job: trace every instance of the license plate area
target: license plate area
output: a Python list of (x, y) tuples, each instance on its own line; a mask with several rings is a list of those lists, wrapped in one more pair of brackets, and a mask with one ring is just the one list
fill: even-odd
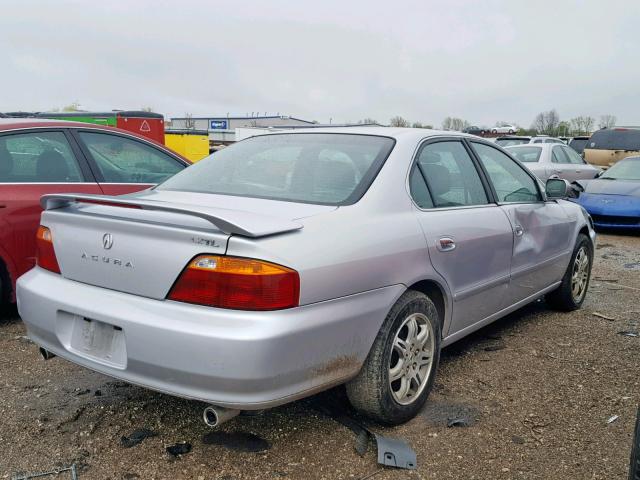
[(125, 369), (127, 359), (125, 338), (123, 329), (117, 326), (90, 318), (74, 315), (71, 324), (71, 333), (68, 346), (69, 350), (78, 355), (115, 368), (121, 369)]

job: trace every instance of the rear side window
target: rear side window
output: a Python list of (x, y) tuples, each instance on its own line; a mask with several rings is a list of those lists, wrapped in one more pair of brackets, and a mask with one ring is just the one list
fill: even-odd
[(561, 146), (562, 149), (567, 158), (569, 163), (573, 164), (584, 165), (585, 163), (581, 156), (576, 153), (573, 149), (567, 146)]
[(560, 146), (552, 148), (552, 163), (564, 164), (565, 163), (570, 163), (564, 152)]
[(473, 147), (478, 155), (495, 189), (498, 201), (502, 203), (520, 203), (540, 201), (541, 198), (534, 179), (518, 164), (505, 154), (497, 149), (483, 144), (473, 143)]
[(36, 182), (55, 183), (75, 183), (84, 181), (77, 161), (63, 132), (35, 132), (23, 134), (13, 134), (0, 137), (0, 183), (32, 183)]
[[(460, 141), (445, 141), (425, 145), (417, 155), (416, 169), (421, 175), (431, 196), (431, 203), (436, 207), (453, 207), (489, 204), (488, 199), (478, 172), (470, 156)], [(413, 197), (418, 205), (425, 200)], [(415, 178), (417, 183), (419, 178)]]
[(508, 152), (521, 162), (530, 163), (534, 163), (539, 161), (542, 151), (541, 147), (519, 147), (517, 148), (507, 148)]
[(154, 184), (162, 181), (184, 169), (184, 165), (170, 156), (142, 142), (116, 135), (105, 133), (97, 133), (80, 131), (79, 135), (101, 173), (106, 183), (131, 183)]
[(585, 148), (590, 149), (617, 150), (621, 150), (640, 151), (640, 129), (615, 129), (605, 129), (599, 130), (592, 134)]
[(187, 191), (330, 205), (346, 205), (354, 203), (364, 194), (393, 148), (394, 140), (386, 137), (368, 135), (311, 133), (296, 133), (258, 136), (241, 141), (202, 160), (163, 183), (157, 189)]

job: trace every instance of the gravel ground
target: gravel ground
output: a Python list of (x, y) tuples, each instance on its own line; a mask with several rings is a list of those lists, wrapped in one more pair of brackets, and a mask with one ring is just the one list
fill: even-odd
[[(568, 314), (550, 312), (540, 300), (446, 349), (434, 390), (422, 414), (402, 427), (388, 428), (370, 425), (375, 432), (407, 440), (418, 453), (418, 470), (379, 470), (373, 444), (362, 458), (355, 452), (355, 434), (319, 409), (324, 404), (345, 405), (340, 389), (266, 412), (261, 416), (238, 417), (220, 428), (225, 432), (254, 434), (217, 439), (219, 444), (205, 444), (202, 437), (211, 431), (200, 421), (203, 405), (144, 390), (83, 369), (57, 358), (43, 363), (14, 310), (0, 319), (0, 478), (11, 478), (13, 473), (45, 471), (76, 463), (80, 479), (358, 479), (375, 472), (375, 479), (622, 479), (626, 477), (636, 407), (640, 394), (638, 370), (639, 338), (620, 335), (621, 331), (638, 331), (640, 314), (640, 237), (601, 234), (589, 295), (582, 310)], [(143, 427), (158, 434), (128, 449), (123, 446), (120, 439)], [(164, 447), (185, 441), (192, 445), (191, 452), (177, 457), (167, 454)], [(466, 426), (446, 427), (449, 418), (465, 419)]]

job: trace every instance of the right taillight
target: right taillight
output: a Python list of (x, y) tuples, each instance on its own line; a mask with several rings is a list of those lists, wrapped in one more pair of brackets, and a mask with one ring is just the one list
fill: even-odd
[(42, 268), (56, 273), (60, 273), (60, 269), (57, 260), (54, 249), (52, 235), (50, 229), (41, 225), (38, 229), (36, 234), (37, 258), (37, 264)]
[(299, 305), (299, 276), (296, 271), (276, 264), (254, 259), (224, 256), (202, 255), (192, 260), (181, 274), (166, 298), (171, 300), (223, 308), (243, 310), (273, 310), (290, 308)]

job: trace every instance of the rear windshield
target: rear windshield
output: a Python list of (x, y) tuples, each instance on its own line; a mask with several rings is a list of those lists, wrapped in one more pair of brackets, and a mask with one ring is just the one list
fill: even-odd
[(640, 157), (630, 157), (618, 162), (604, 172), (600, 177), (604, 179), (629, 180), (640, 181)]
[(310, 133), (306, 134), (279, 134), (254, 137), (237, 143), (206, 158), (182, 171), (158, 186), (157, 190), (176, 190), (329, 205), (346, 205), (354, 203), (364, 194), (393, 148), (394, 140), (386, 137), (349, 134)]
[(581, 154), (583, 151), (589, 139), (585, 138), (586, 139), (581, 139), (575, 138), (570, 141), (569, 146), (575, 150), (577, 152)]
[(585, 148), (603, 150), (628, 150), (633, 151), (640, 150), (640, 129), (605, 129), (599, 130), (592, 134)]
[(513, 156), (520, 161), (528, 163), (538, 162), (541, 154), (542, 148), (533, 146), (531, 147), (527, 147), (507, 148), (507, 151)]
[(494, 142), (498, 145), (502, 147), (512, 146), (515, 145), (528, 144), (530, 140), (529, 138), (499, 138)]

